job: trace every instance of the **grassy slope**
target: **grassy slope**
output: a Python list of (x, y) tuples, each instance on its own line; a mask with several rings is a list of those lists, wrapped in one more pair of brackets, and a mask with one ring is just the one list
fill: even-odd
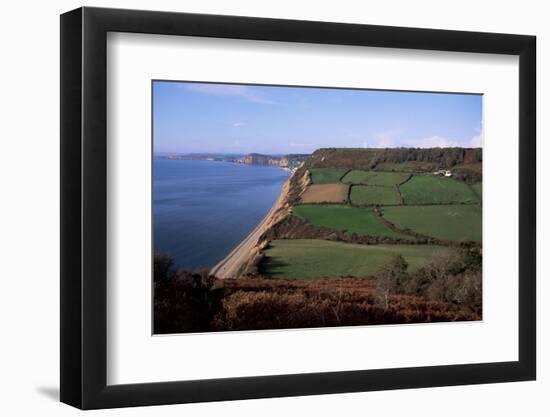
[(363, 235), (380, 236), (384, 236), (396, 238), (411, 238), (410, 236), (399, 234), (394, 232), (381, 223), (374, 213), (371, 208), (358, 208), (340, 205), (302, 205), (293, 207), (293, 214), (312, 224), (338, 230), (351, 232)]
[(439, 177), (431, 175), (415, 175), (411, 180), (400, 186), (400, 190), (406, 204), (415, 204), (468, 203), (474, 203), (480, 200), (471, 189), (465, 183), (449, 178)]
[(320, 184), (339, 183), (341, 179), (348, 170), (349, 169), (337, 168), (314, 168), (310, 170), (313, 184)]
[(409, 228), (419, 233), (441, 239), (461, 241), (470, 240), (481, 242), (482, 234), (482, 213), (481, 206), (477, 205), (438, 205), (434, 206), (416, 206), (386, 207), (382, 209), (384, 217), (400, 228)]
[(270, 246), (266, 251), (267, 258), (263, 264), (263, 274), (268, 277), (277, 278), (314, 279), (324, 277), (336, 277), (345, 276), (364, 277), (374, 275), (395, 253), (403, 256), (409, 264), (409, 271), (417, 269), (426, 263), (434, 253), (452, 250), (444, 247), (428, 245), (360, 245), (318, 240), (305, 240), (280, 240), (272, 241)]
[(476, 184), (471, 185), (471, 187), (477, 195), (481, 198), (482, 196), (482, 183), (480, 182), (478, 183), (474, 183)]
[(350, 197), (352, 203), (361, 205), (370, 204), (377, 204), (382, 205), (387, 204), (391, 205), (400, 204), (401, 201), (395, 187), (386, 187), (370, 186), (356, 185), (352, 187)]

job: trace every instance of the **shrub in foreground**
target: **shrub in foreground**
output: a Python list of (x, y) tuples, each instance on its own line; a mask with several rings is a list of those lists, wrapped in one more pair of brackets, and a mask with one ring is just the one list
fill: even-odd
[[(331, 278), (312, 280), (283, 280), (252, 278), (229, 279), (219, 280), (204, 273), (194, 273), (180, 270), (176, 272), (167, 258), (155, 258), (154, 289), (154, 334), (173, 333), (318, 327), (439, 322), (446, 321), (468, 321), (481, 319), (481, 273), (464, 267), (463, 257), (457, 256), (457, 262), (446, 260), (447, 266), (438, 261), (421, 273), (411, 275), (406, 273), (406, 265), (402, 259), (395, 258), (384, 270), (390, 287), (381, 286), (377, 278)], [(381, 289), (389, 288), (380, 302)], [(413, 288), (421, 284), (419, 291)]]

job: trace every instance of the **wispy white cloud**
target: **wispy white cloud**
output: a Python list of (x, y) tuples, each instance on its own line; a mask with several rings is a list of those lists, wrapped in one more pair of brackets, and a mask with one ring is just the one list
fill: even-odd
[(477, 130), (477, 134), (472, 137), (469, 141), (467, 146), (474, 148), (482, 147), (483, 137), (482, 132), (482, 128), (478, 128)]
[(482, 135), (480, 134), (473, 136), (468, 143), (468, 147), (474, 148), (478, 148), (482, 147)]
[(388, 148), (405, 147), (428, 148), (438, 147), (442, 148), (451, 147), (482, 147), (482, 134), (480, 129), (477, 134), (470, 139), (460, 140), (460, 141), (446, 137), (435, 135), (412, 140), (402, 138), (402, 131), (399, 129), (392, 129), (380, 132), (374, 135), (369, 139), (362, 142), (361, 147)]
[(231, 125), (234, 127), (241, 127), (246, 125), (246, 123), (244, 122), (235, 122)]
[[(403, 146), (398, 139), (402, 131), (401, 129), (389, 129), (375, 134), (372, 140), (366, 142), (369, 147), (380, 148), (389, 148)], [(363, 143), (363, 147), (366, 145)]]
[(187, 84), (183, 86), (188, 90), (193, 92), (217, 96), (238, 97), (253, 103), (269, 104), (273, 104), (273, 102), (264, 97), (261, 93), (248, 86), (240, 85), (214, 84)]
[(456, 147), (461, 146), (457, 141), (443, 137), (435, 135), (436, 136), (426, 137), (414, 142), (411, 146), (422, 148), (430, 148), (439, 147), (443, 148), (448, 147)]

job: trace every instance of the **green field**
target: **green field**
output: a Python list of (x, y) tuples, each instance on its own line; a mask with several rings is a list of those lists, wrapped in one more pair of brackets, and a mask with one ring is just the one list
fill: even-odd
[(345, 175), (348, 169), (334, 168), (312, 168), (310, 171), (313, 184), (322, 184), (339, 183), (341, 178)]
[(266, 257), (262, 265), (262, 271), (265, 276), (272, 278), (314, 279), (325, 277), (337, 277), (346, 276), (363, 277), (372, 276), (395, 255), (402, 255), (409, 264), (408, 271), (413, 271), (424, 265), (434, 254), (452, 250), (452, 249), (439, 246), (425, 245), (363, 245), (317, 240), (298, 239), (300, 240), (276, 240), (271, 242), (269, 248), (265, 251)]
[(358, 170), (352, 170), (343, 177), (341, 181), (350, 184), (363, 184), (379, 186), (392, 187), (405, 181), (411, 175), (406, 173), (388, 172), (381, 172)]
[(399, 163), (383, 162), (376, 165), (375, 171), (387, 171), (408, 172), (412, 173), (419, 172), (430, 172), (437, 168), (438, 164), (432, 162), (410, 161)]
[(368, 185), (381, 186), (392, 187), (405, 181), (409, 178), (410, 174), (403, 173), (385, 172), (375, 172), (373, 176), (368, 180)]
[(478, 183), (474, 183), (476, 184), (471, 185), (471, 187), (473, 190), (478, 196), (480, 199), (482, 196), (482, 183), (480, 182)]
[(385, 207), (382, 211), (385, 218), (400, 228), (408, 228), (418, 233), (444, 240), (463, 241), (471, 240), (472, 241), (481, 242), (482, 238), (482, 211), (480, 205), (437, 205), (433, 206), (415, 206)]
[(362, 185), (355, 185), (351, 187), (350, 199), (353, 204), (362, 205), (372, 204), (383, 205), (389, 204), (390, 205), (396, 205), (401, 203), (397, 190), (393, 187), (368, 186)]
[(439, 177), (431, 175), (416, 175), (404, 184), (400, 186), (400, 191), (406, 204), (431, 204), (454, 203), (474, 203), (479, 202), (479, 199), (469, 186), (466, 184), (450, 178)]
[(352, 170), (345, 175), (342, 179), (342, 182), (349, 184), (365, 184), (371, 178), (376, 174), (371, 171), (356, 170)]
[(361, 235), (380, 236), (395, 238), (413, 239), (409, 236), (394, 232), (385, 226), (377, 217), (371, 208), (358, 208), (342, 205), (300, 205), (293, 208), (293, 214), (307, 222), (320, 226), (342, 231), (345, 231)]

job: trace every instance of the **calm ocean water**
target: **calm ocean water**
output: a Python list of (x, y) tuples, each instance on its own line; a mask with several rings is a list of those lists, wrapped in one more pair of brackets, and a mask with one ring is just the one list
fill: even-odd
[(276, 200), (289, 174), (280, 168), (209, 161), (160, 160), (154, 159), (153, 202), (154, 252), (172, 256), (178, 266), (192, 271), (200, 266), (210, 268), (225, 256), (248, 235), (267, 213)]

